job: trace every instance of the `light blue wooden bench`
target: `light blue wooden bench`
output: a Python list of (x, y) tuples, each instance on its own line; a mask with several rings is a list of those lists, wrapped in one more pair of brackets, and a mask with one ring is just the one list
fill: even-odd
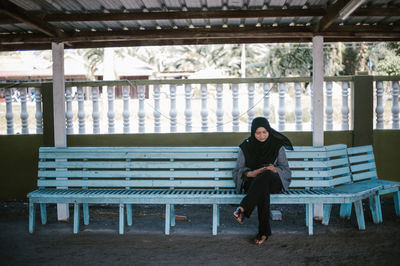
[[(89, 204), (117, 204), (119, 208), (119, 233), (124, 234), (125, 216), (125, 208), (127, 215), (127, 224), (132, 226), (132, 204), (165, 204), (165, 233), (169, 235), (171, 226), (175, 226), (174, 204), (209, 204), (213, 206), (212, 233), (216, 236), (219, 223), (219, 204), (238, 204), (244, 195), (235, 193), (231, 170), (235, 167), (239, 147), (72, 147), (64, 148), (42, 147), (39, 151), (38, 189), (28, 194), (29, 202), (29, 232), (33, 234), (35, 226), (35, 210), (36, 204), (40, 205), (42, 225), (47, 222), (46, 204), (63, 203), (74, 204), (73, 232), (78, 234), (80, 222), (80, 206), (83, 205), (83, 219), (85, 225), (89, 224)], [(294, 147), (294, 151), (286, 151), (293, 177), (289, 192), (271, 195), (271, 204), (306, 204), (306, 222), (309, 234), (313, 234), (313, 204), (319, 203), (328, 204), (354, 203), (359, 227), (365, 229), (361, 200), (377, 194), (375, 189), (344, 191), (340, 190), (340, 185), (351, 182), (345, 145), (334, 145), (320, 148), (308, 147)]]
[[(394, 203), (396, 215), (400, 217), (400, 194), (399, 190), (400, 182), (397, 182), (379, 179), (378, 177), (372, 145), (367, 145), (365, 146), (352, 147), (347, 149), (349, 162), (352, 175), (353, 186), (361, 186), (369, 188), (379, 188), (378, 194), (370, 198), (370, 209), (374, 223), (379, 223), (383, 222), (383, 220), (380, 199), (380, 195), (393, 194)], [(340, 216), (344, 218), (350, 216), (351, 212), (351, 204), (346, 204), (341, 206)]]

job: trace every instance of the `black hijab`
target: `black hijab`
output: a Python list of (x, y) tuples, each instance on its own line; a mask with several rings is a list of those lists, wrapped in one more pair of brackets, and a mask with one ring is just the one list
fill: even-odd
[[(253, 119), (251, 127), (251, 136), (245, 140), (239, 146), (243, 152), (245, 157), (245, 165), (251, 169), (254, 170), (266, 165), (273, 164), (277, 157), (280, 149), (283, 145), (286, 149), (293, 150), (292, 144), (289, 139), (280, 133), (270, 127), (270, 125), (267, 119), (263, 117), (258, 117)], [(269, 132), (269, 136), (265, 142), (258, 141), (255, 137), (255, 131), (260, 127), (264, 128)]]

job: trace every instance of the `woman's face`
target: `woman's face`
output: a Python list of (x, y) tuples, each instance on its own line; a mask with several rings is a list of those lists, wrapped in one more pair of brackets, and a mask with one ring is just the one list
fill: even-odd
[(269, 132), (263, 127), (259, 127), (255, 132), (255, 137), (258, 141), (263, 142), (264, 142), (268, 139), (269, 135)]

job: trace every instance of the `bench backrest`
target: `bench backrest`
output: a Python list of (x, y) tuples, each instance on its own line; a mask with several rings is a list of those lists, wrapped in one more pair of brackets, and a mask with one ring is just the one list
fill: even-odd
[[(235, 167), (239, 149), (238, 147), (70, 147), (64, 148), (42, 147), (39, 151), (38, 187), (43, 188), (67, 187), (72, 188), (130, 188), (185, 189), (190, 188), (219, 190), (224, 189), (233, 189), (235, 185), (232, 179), (232, 171)], [(292, 174), (292, 180), (290, 188), (306, 188), (331, 187), (350, 182), (350, 170), (348, 164), (346, 146), (341, 144), (321, 147), (295, 146), (293, 151), (286, 151)]]
[(289, 165), (292, 172), (292, 180), (289, 188), (313, 188), (334, 187), (351, 182), (350, 170), (347, 157), (346, 144), (337, 144), (322, 147), (302, 146), (295, 146), (293, 151), (286, 151)]
[(352, 178), (354, 182), (373, 179), (378, 179), (373, 150), (373, 147), (370, 145), (363, 146), (353, 147), (347, 149), (349, 162), (350, 162), (350, 166), (352, 174)]
[(227, 188), (232, 188), (232, 170), (236, 164), (238, 147), (72, 147), (64, 148), (44, 147), (40, 149), (39, 156), (38, 187), (69, 187), (98, 188), (200, 188), (222, 189)]

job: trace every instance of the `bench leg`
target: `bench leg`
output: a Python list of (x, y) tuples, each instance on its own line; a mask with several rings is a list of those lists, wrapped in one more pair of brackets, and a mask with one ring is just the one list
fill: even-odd
[(46, 205), (45, 203), (41, 203), (40, 205), (41, 215), (41, 222), (43, 225), (47, 223), (47, 212)]
[(340, 207), (340, 217), (343, 219), (348, 218), (346, 219), (350, 219), (351, 215), (352, 207), (352, 203), (347, 203), (349, 204), (341, 204)]
[(314, 211), (314, 207), (313, 205), (315, 204), (308, 204), (308, 233), (309, 235), (313, 235), (313, 221)]
[(355, 210), (357, 218), (357, 219), (359, 230), (364, 230), (366, 229), (364, 217), (362, 202), (362, 200), (360, 200), (355, 202), (354, 201)]
[(119, 234), (124, 234), (124, 207), (125, 205), (121, 203), (120, 205), (119, 203)]
[(84, 223), (85, 225), (89, 225), (89, 208), (88, 204), (83, 204), (83, 209)]
[(132, 218), (132, 204), (127, 204), (126, 207), (127, 223), (128, 226), (132, 226), (133, 221)]
[(379, 195), (374, 195), (369, 198), (369, 205), (371, 213), (372, 218), (374, 223), (377, 224), (380, 222), (380, 217), (382, 216), (380, 212), (380, 200)]
[(217, 207), (217, 226), (220, 226), (220, 209), (218, 204)]
[(332, 206), (332, 204), (325, 204), (323, 208), (323, 217), (322, 224), (324, 225), (328, 225), (329, 223), (330, 217)]
[(29, 202), (29, 233), (34, 233), (35, 227), (35, 204), (31, 202)]
[(73, 229), (73, 233), (76, 234), (79, 232), (79, 226), (80, 214), (79, 205), (78, 203), (74, 203), (74, 216)]
[(305, 206), (305, 215), (306, 213), (305, 217), (306, 215), (305, 219), (305, 223), (308, 228), (309, 224), (309, 206), (307, 203)]
[(175, 225), (175, 220), (176, 222), (175, 217), (175, 209), (173, 204), (171, 204), (171, 217), (170, 215), (171, 222), (171, 226), (174, 227)]
[(170, 226), (171, 216), (170, 218), (171, 210), (171, 204), (166, 204), (165, 215), (165, 234), (168, 235), (170, 234)]
[(396, 191), (398, 192), (394, 192), (393, 195), (394, 202), (396, 215), (399, 216), (400, 216), (400, 191)]
[(213, 235), (217, 235), (218, 225), (218, 204), (213, 204), (213, 216), (212, 229), (212, 233)]

